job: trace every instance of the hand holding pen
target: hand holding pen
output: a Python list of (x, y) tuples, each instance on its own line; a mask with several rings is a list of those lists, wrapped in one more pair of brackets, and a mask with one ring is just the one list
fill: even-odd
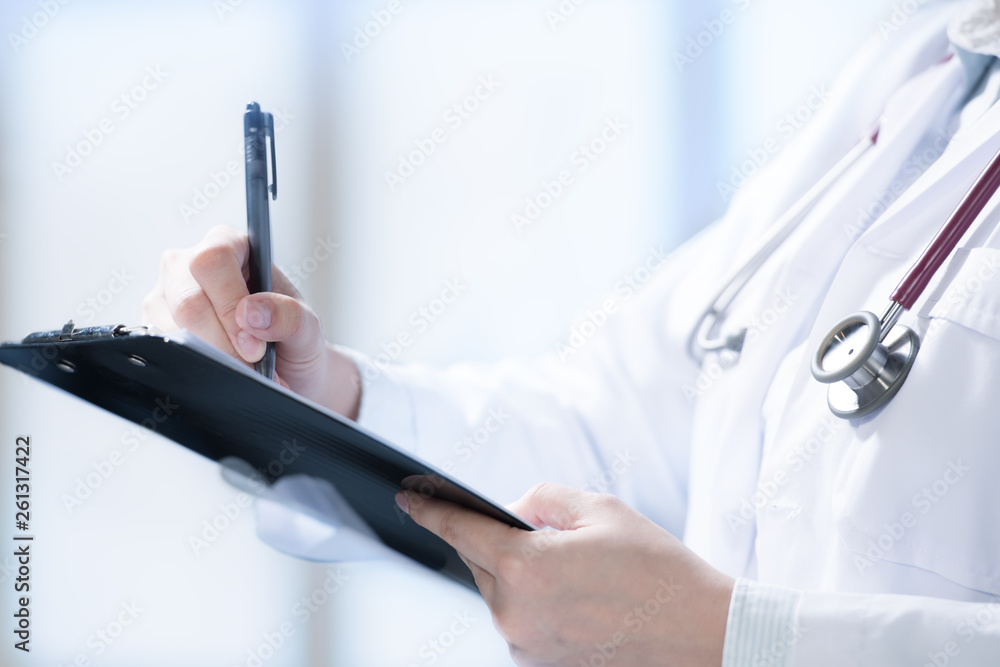
[(358, 368), (348, 356), (326, 342), (320, 320), (288, 278), (272, 265), (267, 192), (276, 197), (276, 177), (268, 185), (266, 137), (271, 136), (271, 171), (275, 173), (273, 119), (256, 104), (249, 104), (245, 117), (245, 132), (248, 235), (225, 225), (212, 228), (197, 245), (181, 250), (165, 250), (161, 259), (159, 281), (143, 302), (143, 324), (168, 332), (183, 328), (235, 358), (255, 365), (256, 370), (295, 392), (350, 419), (356, 419), (360, 404), (361, 383)]

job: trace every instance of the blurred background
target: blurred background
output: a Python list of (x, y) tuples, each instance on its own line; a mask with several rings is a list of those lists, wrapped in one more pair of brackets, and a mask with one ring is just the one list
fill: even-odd
[[(271, 207), (276, 263), (290, 275), (323, 319), (328, 338), (374, 355), (404, 331), (414, 338), (396, 361), (440, 363), (551, 353), (580, 312), (648, 255), (650, 245), (670, 249), (725, 212), (730, 197), (773, 146), (783, 147), (819, 108), (820, 93), (851, 54), (893, 12), (889, 0), (614, 0), (462, 0), (322, 2), (318, 0), (4, 0), (0, 13), (0, 84), (0, 340), (60, 327), (71, 317), (80, 325), (139, 322), (142, 298), (155, 282), (162, 250), (193, 245), (215, 224), (245, 228), (241, 115), (251, 99), (276, 115), (279, 198)], [(13, 651), (9, 629), (0, 648), (2, 665), (375, 666), (510, 665), (510, 660), (479, 598), (422, 572), (383, 564), (334, 566), (296, 561), (257, 541), (252, 511), (243, 509), (201, 549), (192, 545), (236, 497), (212, 462), (5, 368), (0, 369), (1, 542), (11, 544), (13, 442), (19, 434), (33, 438), (32, 653)], [(409, 318), (456, 278), (469, 288), (423, 332)], [(14, 560), (2, 546), (0, 565), (0, 626), (12, 628)], [(322, 594), (331, 576), (340, 584), (335, 594)], [(561, 189), (552, 185), (565, 170), (572, 180)]]

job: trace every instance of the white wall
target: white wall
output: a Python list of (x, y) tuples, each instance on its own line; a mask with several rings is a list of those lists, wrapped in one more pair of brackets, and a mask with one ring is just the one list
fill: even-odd
[[(460, 277), (469, 289), (398, 360), (436, 363), (548, 352), (566, 335), (574, 316), (646, 255), (649, 244), (670, 247), (725, 210), (716, 185), (806, 99), (811, 86), (827, 83), (852, 49), (887, 15), (890, 2), (765, 0), (686, 3), (633, 0), (586, 2), (553, 28), (547, 16), (560, 2), (400, 0), (402, 12), (350, 60), (341, 49), (387, 2), (326, 3), (319, 0), (187, 0), (156, 3), (93, 0), (67, 4), (24, 44), (0, 44), (0, 285), (0, 340), (14, 340), (33, 330), (59, 328), (71, 315), (80, 323), (136, 322), (163, 248), (191, 246), (214, 224), (244, 225), (242, 173), (215, 194), (212, 177), (241, 155), (240, 116), (251, 98), (291, 119), (278, 136), (279, 200), (272, 209), (277, 264), (301, 272), (301, 288), (324, 319), (328, 337), (373, 354), (412, 326), (409, 315), (431, 300), (448, 279)], [(248, 652), (288, 619), (297, 631), (264, 665), (430, 665), (430, 641), (445, 643), (456, 613), (476, 620), (434, 663), (438, 665), (511, 664), (480, 600), (429, 577), (381, 565), (347, 566), (348, 584), (306, 624), (292, 614), (293, 605), (323, 584), (328, 567), (291, 560), (260, 544), (246, 512), (200, 557), (187, 544), (236, 494), (221, 482), (215, 466), (156, 436), (151, 436), (72, 514), (61, 499), (128, 439), (128, 424), (4, 369), (0, 373), (0, 443), (27, 432), (34, 439), (35, 650), (28, 659), (0, 643), (0, 663), (16, 665), (69, 664), (82, 653), (101, 665), (246, 665)], [(520, 235), (510, 217), (565, 168), (574, 182)], [(406, 181), (391, 191), (383, 175), (439, 126), (447, 137)], [(115, 128), (74, 171), (59, 179), (51, 165), (106, 117)], [(99, 656), (87, 639), (133, 600), (144, 609), (137, 622)], [(582, 173), (572, 156), (616, 117), (628, 128)], [(736, 17), (691, 64), (679, 68), (674, 58), (726, 8)], [(40, 9), (38, 0), (7, 0), (0, 11), (2, 34), (17, 33)], [(444, 113), (475, 90), (482, 76), (500, 84), (457, 128)], [(113, 102), (141, 83), (149, 66), (167, 74), (125, 118)], [(82, 303), (103, 297), (117, 272), (128, 274), (127, 285), (93, 316)], [(10, 575), (0, 568), (0, 614), (13, 610)], [(187, 221), (179, 208), (206, 191), (215, 198)], [(0, 485), (0, 509), (8, 513), (13, 491), (6, 474)], [(339, 245), (331, 258), (315, 262), (317, 248), (331, 241)]]
[[(14, 340), (33, 330), (58, 328), (72, 316), (79, 324), (138, 323), (141, 299), (154, 283), (161, 250), (194, 243), (211, 225), (245, 221), (241, 175), (200, 215), (186, 224), (177, 208), (231, 159), (241, 160), (242, 106), (255, 97), (271, 109), (288, 108), (297, 118), (281, 136), (283, 165), (291, 172), (309, 161), (312, 145), (307, 131), (311, 91), (298, 38), (304, 10), (286, 11), (277, 3), (259, 3), (218, 21), (210, 3), (79, 2), (66, 5), (16, 53), (5, 37), (0, 64), (5, 93), (2, 104), (2, 230), (8, 235), (0, 248), (3, 304), (0, 338)], [(237, 495), (221, 481), (216, 466), (159, 437), (149, 436), (133, 449), (129, 424), (4, 369), (0, 377), (3, 397), (0, 436), (7, 454), (16, 434), (29, 433), (34, 441), (33, 529), (37, 536), (33, 565), (35, 626), (31, 660), (14, 654), (9, 641), (0, 642), (0, 664), (69, 665), (80, 654), (101, 665), (234, 665), (287, 618), (296, 600), (313, 589), (319, 571), (275, 553), (255, 540), (253, 516), (244, 510), (209, 548), (196, 555), (188, 542)], [(289, 178), (281, 200), (282, 237), (303, 236), (310, 188)], [(80, 506), (68, 511), (63, 498), (117, 450), (125, 461)], [(106, 119), (113, 129), (72, 172), (58, 176), (52, 165)], [(135, 602), (142, 610), (136, 622), (105, 650), (95, 633), (114, 622), (122, 604)], [(302, 628), (269, 664), (298, 666), (309, 661), (311, 625)], [(3, 3), (3, 34), (20, 28), (21, 17), (40, 10), (37, 2)], [(1, 463), (4, 513), (11, 508), (10, 455)], [(7, 619), (13, 603), (9, 579), (0, 584), (3, 614)], [(160, 82), (147, 76), (147, 68), (159, 69)], [(132, 97), (135, 109), (120, 102), (122, 94)], [(85, 304), (95, 298), (100, 313)]]

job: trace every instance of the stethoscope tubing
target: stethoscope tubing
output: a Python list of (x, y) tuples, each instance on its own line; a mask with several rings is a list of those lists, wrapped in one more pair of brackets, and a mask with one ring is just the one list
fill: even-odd
[(834, 415), (845, 419), (862, 418), (882, 408), (892, 400), (908, 377), (920, 348), (920, 340), (916, 332), (905, 326), (897, 324), (903, 313), (913, 308), (933, 278), (1000, 188), (1000, 151), (997, 151), (958, 205), (921, 254), (892, 294), (889, 306), (881, 319), (869, 312), (864, 311), (841, 321), (825, 337), (818, 348), (812, 362), (812, 375), (818, 381), (828, 384), (827, 403)]
[(1000, 187), (1000, 150), (998, 150), (948, 220), (931, 241), (913, 266), (908, 271), (891, 296), (891, 300), (906, 310), (912, 309), (933, 277), (953, 251), (962, 238)]
[(689, 347), (695, 358), (699, 358), (705, 353), (731, 348), (738, 350), (743, 336), (722, 338), (718, 336), (713, 337), (713, 330), (742, 289), (759, 269), (776, 251), (799, 225), (813, 208), (843, 176), (852, 167), (876, 144), (879, 136), (879, 127), (877, 123), (859, 142), (794, 204), (781, 218), (772, 225), (771, 230), (759, 244), (752, 256), (737, 270), (729, 275), (718, 292), (712, 299), (709, 306), (702, 312), (692, 332)]
[[(919, 336), (906, 326), (895, 327), (903, 313), (912, 309), (942, 266), (1000, 188), (1000, 153), (998, 149), (958, 205), (893, 291), (888, 308), (881, 318), (867, 311), (846, 318), (834, 327), (819, 346), (812, 362), (812, 374), (819, 381), (829, 385), (828, 405), (836, 416), (847, 419), (864, 417), (886, 405), (897, 393), (909, 374), (920, 347)], [(689, 340), (690, 353), (699, 362), (705, 353), (729, 350), (740, 355), (747, 329), (743, 328), (736, 333), (722, 338), (720, 322), (742, 289), (801, 223), (824, 196), (879, 140), (879, 128), (877, 124), (863, 139), (793, 205), (791, 209), (775, 223), (747, 261), (728, 276), (722, 287), (699, 317)]]

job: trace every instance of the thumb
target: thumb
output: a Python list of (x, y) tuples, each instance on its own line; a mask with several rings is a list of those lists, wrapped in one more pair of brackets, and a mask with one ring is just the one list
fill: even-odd
[(267, 292), (248, 295), (238, 305), (235, 312), (236, 322), (240, 329), (237, 339), (244, 357), (249, 361), (256, 361), (263, 357), (266, 342), (278, 343), (278, 353), (281, 361), (296, 366), (309, 366), (321, 358), (326, 346), (318, 316), (303, 303), (290, 296)]
[(535, 486), (518, 500), (508, 505), (508, 509), (539, 528), (550, 527), (559, 530), (573, 530), (581, 527), (586, 524), (585, 518), (591, 513), (592, 505), (589, 498), (593, 495), (569, 486), (550, 482), (546, 482)]

